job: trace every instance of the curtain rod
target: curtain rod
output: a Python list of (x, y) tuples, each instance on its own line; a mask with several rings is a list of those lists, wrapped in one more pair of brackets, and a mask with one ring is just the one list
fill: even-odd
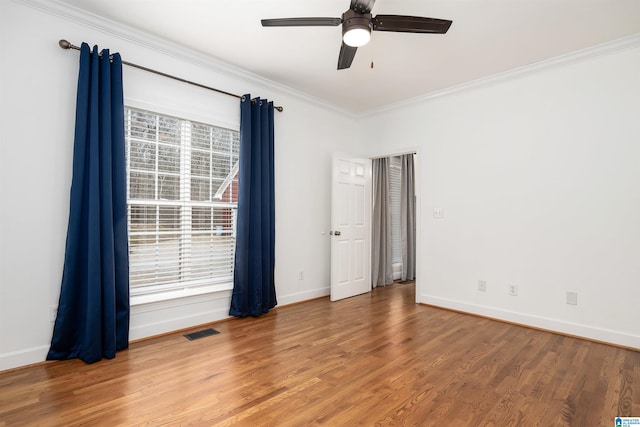
[[(244, 98), (243, 96), (235, 94), (188, 80), (168, 74), (149, 68), (136, 64), (126, 61), (122, 60), (123, 64), (131, 67), (136, 68), (185, 83), (216, 92), (230, 96), (240, 99)], [(58, 45), (63, 49), (67, 49), (80, 50), (80, 47), (74, 45), (64, 39), (60, 39)], [(274, 109), (280, 112), (284, 111), (282, 106), (274, 106)]]

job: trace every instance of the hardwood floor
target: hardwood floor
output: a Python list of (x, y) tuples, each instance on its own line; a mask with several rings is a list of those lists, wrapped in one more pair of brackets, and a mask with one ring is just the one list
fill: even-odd
[(613, 426), (614, 416), (640, 416), (640, 352), (632, 351), (415, 304), (413, 285), (391, 285), (368, 294), (332, 303), (325, 298), (277, 309), (259, 318), (235, 319), (211, 325), (221, 333), (191, 342), (178, 333), (132, 344), (129, 350), (118, 353), (117, 358), (87, 365), (77, 360), (47, 363), (0, 374), (0, 426), (39, 425), (127, 425), (241, 425), (304, 426), (308, 425), (533, 426)]

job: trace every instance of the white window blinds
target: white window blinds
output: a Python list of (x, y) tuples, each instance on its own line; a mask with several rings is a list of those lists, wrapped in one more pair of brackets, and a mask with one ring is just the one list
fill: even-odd
[(139, 110), (128, 108), (125, 110), (126, 124), (128, 212), (131, 295), (137, 295), (232, 282), (235, 244), (235, 226), (237, 203), (237, 183), (239, 135), (236, 131)]
[(390, 210), (391, 212), (392, 242), (392, 264), (402, 264), (401, 230), (400, 217), (400, 205), (401, 183), (401, 158), (398, 156), (391, 156), (389, 164)]

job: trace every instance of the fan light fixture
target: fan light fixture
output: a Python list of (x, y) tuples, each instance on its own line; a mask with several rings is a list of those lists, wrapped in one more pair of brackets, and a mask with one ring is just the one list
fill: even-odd
[(371, 19), (371, 13), (362, 14), (350, 9), (342, 15), (343, 22), (342, 26), (343, 34), (343, 42), (350, 47), (359, 47), (365, 45), (370, 41), (372, 28)]
[(353, 27), (346, 31), (343, 35), (343, 40), (346, 45), (353, 47), (358, 47), (362, 46), (366, 44), (370, 41), (371, 35), (370, 30), (368, 26), (364, 28), (360, 27)]

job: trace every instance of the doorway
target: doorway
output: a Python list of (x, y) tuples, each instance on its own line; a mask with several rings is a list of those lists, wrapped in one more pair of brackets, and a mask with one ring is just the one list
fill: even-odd
[(417, 223), (416, 186), (416, 153), (412, 152), (404, 154), (379, 157), (372, 160), (372, 287), (385, 286), (395, 282), (408, 283), (414, 281), (416, 276), (416, 227)]

